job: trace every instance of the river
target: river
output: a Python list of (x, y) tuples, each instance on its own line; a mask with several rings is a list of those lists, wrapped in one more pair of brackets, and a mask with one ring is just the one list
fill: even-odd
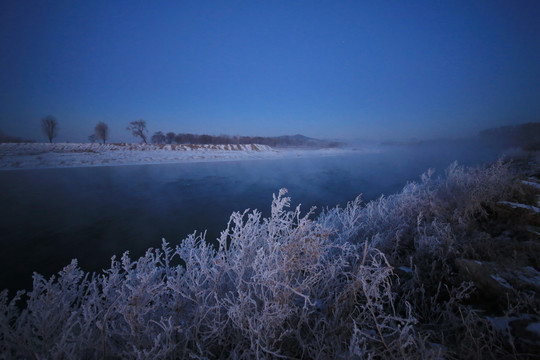
[(432, 167), (440, 174), (454, 160), (467, 165), (493, 161), (497, 156), (493, 151), (454, 144), (442, 146), (432, 144), (412, 147), (398, 146), (382, 148), (380, 152), (343, 156), (292, 159), (101, 167), (4, 171), (0, 172), (0, 242), (0, 289), (13, 289), (30, 288), (32, 272), (38, 272), (48, 277), (76, 258), (83, 270), (97, 272), (109, 267), (112, 254), (119, 256), (128, 249), (134, 258), (141, 256), (149, 247), (160, 247), (162, 237), (174, 245), (194, 231), (207, 231), (207, 240), (213, 241), (225, 227), (231, 213), (249, 208), (269, 213), (272, 195), (284, 187), (288, 189), (294, 206), (300, 203), (305, 212), (312, 206), (323, 207), (341, 205), (361, 194), (366, 201), (399, 191), (407, 181), (418, 180), (421, 173)]

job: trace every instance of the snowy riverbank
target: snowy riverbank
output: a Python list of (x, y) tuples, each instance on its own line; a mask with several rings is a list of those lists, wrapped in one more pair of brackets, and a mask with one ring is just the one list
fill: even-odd
[(319, 149), (275, 149), (266, 145), (254, 144), (228, 145), (184, 145), (124, 144), (54, 143), (0, 143), (0, 170), (77, 167), (130, 165), (172, 163), (248, 160), (340, 155), (350, 153), (357, 153), (361, 150), (355, 150), (339, 148)]

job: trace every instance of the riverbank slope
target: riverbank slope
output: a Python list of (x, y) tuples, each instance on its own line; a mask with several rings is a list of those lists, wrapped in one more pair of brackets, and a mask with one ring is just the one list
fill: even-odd
[(255, 144), (229, 144), (223, 145), (201, 144), (186, 145), (166, 144), (142, 144), (120, 143), (106, 144), (72, 143), (0, 143), (0, 170), (79, 167), (131, 165), (173, 163), (254, 160), (317, 156), (329, 156), (357, 152), (360, 150), (355, 150), (340, 148), (286, 148), (272, 148), (267, 145)]

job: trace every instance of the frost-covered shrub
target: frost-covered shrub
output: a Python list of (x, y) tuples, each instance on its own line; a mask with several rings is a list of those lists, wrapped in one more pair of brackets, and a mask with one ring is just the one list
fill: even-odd
[(216, 248), (194, 234), (173, 249), (164, 241), (161, 249), (151, 250), (134, 262), (126, 252), (120, 261), (113, 258), (111, 267), (102, 274), (88, 275), (79, 269), (75, 260), (60, 272), (57, 279), (44, 280), (41, 276), (35, 274), (33, 290), (26, 296), (26, 304), (22, 304), (22, 292), (9, 302), (5, 290), (0, 301), (0, 352), (4, 358), (125, 358), (142, 359), (183, 358), (307, 358), (312, 359), (349, 358), (354, 355), (398, 358), (405, 355), (419, 358), (424, 344), (414, 331), (415, 320), (411, 313), (400, 316), (392, 289), (394, 275), (383, 254), (366, 243), (332, 242), (329, 235), (335, 230), (310, 219), (311, 212), (301, 217), (299, 208), (288, 212), (289, 200), (282, 191), (273, 199), (271, 217), (262, 220), (260, 212), (234, 213)]
[[(459, 354), (464, 358), (475, 358), (480, 348), (499, 349), (502, 345), (495, 342), (498, 334), (485, 332), (490, 328), (485, 319), (481, 320), (466, 303), (474, 291), (474, 287), (458, 275), (453, 260), (461, 256), (477, 256), (481, 258), (489, 256), (484, 249), (494, 246), (491, 235), (482, 230), (482, 226), (490, 227), (489, 218), (495, 216), (500, 209), (498, 202), (513, 199), (525, 202), (534, 201), (535, 196), (527, 198), (526, 191), (509, 164), (500, 161), (490, 166), (467, 168), (453, 163), (441, 177), (435, 177), (431, 170), (421, 176), (421, 181), (408, 183), (401, 192), (363, 204), (359, 197), (344, 208), (335, 208), (327, 210), (320, 215), (319, 222), (337, 230), (332, 235), (334, 241), (360, 243), (366, 241), (372, 246), (383, 252), (392, 266), (400, 272), (400, 283), (393, 287), (396, 296), (410, 304), (419, 323), (415, 328), (421, 332), (429, 333), (431, 341), (453, 346), (453, 351), (464, 351), (469, 355)], [(400, 307), (399, 313), (403, 315), (409, 309)]]
[(521, 193), (521, 185), (516, 180), (516, 176), (510, 171), (509, 164), (500, 161), (489, 167), (466, 168), (453, 163), (445, 172), (445, 177), (434, 177), (434, 171), (430, 170), (421, 176), (421, 182), (409, 182), (400, 193), (382, 197), (363, 205), (359, 197), (344, 208), (334, 208), (324, 212), (318, 221), (339, 230), (335, 237), (336, 242), (348, 241), (359, 242), (367, 240), (393, 259), (403, 261), (408, 260), (412, 254), (429, 253), (441, 259), (456, 251), (456, 246), (465, 245), (468, 240), (463, 236), (475, 228), (478, 222), (487, 217), (492, 206), (496, 205), (497, 201), (513, 198)]

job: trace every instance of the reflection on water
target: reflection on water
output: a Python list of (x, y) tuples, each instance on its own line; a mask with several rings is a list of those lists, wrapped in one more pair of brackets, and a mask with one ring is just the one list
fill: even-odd
[(408, 148), (390, 148), (380, 153), (337, 157), (186, 164), (8, 171), (0, 172), (0, 242), (3, 250), (0, 254), (0, 288), (19, 289), (31, 286), (31, 275), (34, 270), (49, 277), (76, 257), (84, 270), (97, 271), (109, 267), (112, 254), (120, 255), (128, 249), (133, 257), (141, 256), (147, 248), (160, 246), (161, 239), (165, 238), (174, 245), (194, 230), (207, 230), (207, 240), (214, 240), (226, 225), (231, 212), (248, 208), (260, 210), (268, 215), (273, 194), (283, 187), (288, 189), (294, 205), (301, 203), (305, 212), (312, 206), (320, 208), (345, 203), (362, 193), (364, 201), (399, 191), (407, 181), (418, 179), (419, 175), (430, 167), (443, 170), (453, 159), (468, 164), (495, 160), (495, 154), (469, 150), (459, 146), (436, 147), (424, 146)]

